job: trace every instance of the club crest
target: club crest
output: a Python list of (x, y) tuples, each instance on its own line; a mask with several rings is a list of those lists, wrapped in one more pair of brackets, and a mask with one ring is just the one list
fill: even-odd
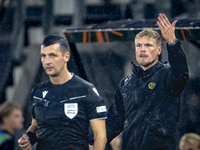
[(150, 82), (148, 85), (149, 89), (154, 89), (156, 85), (154, 82)]
[(78, 103), (65, 103), (64, 105), (64, 109), (66, 116), (70, 118), (71, 119), (73, 119), (78, 113)]

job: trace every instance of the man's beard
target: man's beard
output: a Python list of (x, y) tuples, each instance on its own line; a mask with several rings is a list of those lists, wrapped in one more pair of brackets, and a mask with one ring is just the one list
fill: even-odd
[(140, 65), (145, 67), (145, 68), (152, 65), (157, 59), (157, 56), (153, 61), (149, 62), (141, 62), (139, 63)]

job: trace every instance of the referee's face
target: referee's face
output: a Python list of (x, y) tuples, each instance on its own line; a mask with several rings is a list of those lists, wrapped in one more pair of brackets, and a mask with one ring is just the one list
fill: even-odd
[(67, 69), (67, 63), (69, 60), (68, 53), (66, 53), (63, 55), (60, 50), (60, 45), (57, 43), (52, 45), (44, 47), (45, 46), (41, 46), (41, 61), (44, 69), (47, 75), (51, 76), (52, 77), (57, 77), (62, 75)]

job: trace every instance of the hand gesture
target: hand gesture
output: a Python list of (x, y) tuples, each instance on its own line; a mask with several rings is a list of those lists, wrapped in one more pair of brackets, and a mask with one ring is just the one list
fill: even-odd
[(159, 27), (164, 38), (168, 43), (169, 44), (173, 43), (176, 38), (175, 35), (175, 27), (177, 20), (176, 20), (171, 24), (165, 14), (159, 14), (157, 24)]
[(29, 138), (27, 134), (23, 134), (21, 138), (18, 140), (18, 144), (21, 149), (24, 150), (32, 150), (32, 146), (29, 140)]

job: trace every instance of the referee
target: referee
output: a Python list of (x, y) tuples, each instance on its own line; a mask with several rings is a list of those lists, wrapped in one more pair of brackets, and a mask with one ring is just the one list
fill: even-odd
[(39, 85), (32, 90), (32, 98), (33, 102), (32, 107), (32, 121), (31, 125), (27, 131), (18, 141), (18, 143), (22, 150), (31, 150), (33, 144), (37, 142), (37, 150), (89, 150), (88, 141), (88, 133), (89, 125), (91, 125), (94, 136), (94, 142), (93, 149), (101, 150), (105, 149), (106, 139), (106, 135), (105, 122), (107, 110), (103, 100), (96, 89), (93, 85), (74, 74), (69, 72), (67, 68), (67, 63), (70, 59), (70, 55), (68, 43), (63, 37), (52, 35), (48, 35), (43, 41), (41, 48), (41, 62), (46, 73), (49, 77), (49, 81)]

